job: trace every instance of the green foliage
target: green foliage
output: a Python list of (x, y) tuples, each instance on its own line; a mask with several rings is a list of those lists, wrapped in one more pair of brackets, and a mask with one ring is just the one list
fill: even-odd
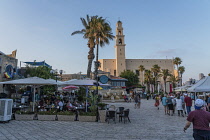
[(99, 110), (105, 110), (107, 108), (105, 108), (107, 104), (105, 103), (98, 103), (97, 105), (99, 108)]
[(83, 116), (96, 116), (96, 112), (80, 112), (79, 116), (80, 115)]
[(130, 87), (129, 86), (137, 85), (139, 83), (139, 79), (137, 75), (132, 71), (128, 70), (124, 71), (120, 74), (120, 77), (122, 77), (128, 80), (126, 83), (126, 86)]
[(36, 114), (43, 115), (56, 115), (56, 110), (52, 110), (50, 111), (41, 111)]
[(17, 111), (14, 113), (19, 114), (34, 114), (34, 112), (28, 111)]
[[(35, 77), (35, 76), (40, 78), (47, 79), (55, 79), (55, 76), (52, 74), (50, 72), (51, 69), (45, 66), (33, 67), (29, 67), (27, 64), (26, 69), (26, 71), (24, 76), (27, 77), (28, 77), (28, 75), (31, 77)], [(46, 85), (42, 87), (42, 90), (44, 94), (49, 94), (50, 92), (54, 92), (56, 90), (55, 86), (51, 85)]]
[(97, 107), (96, 103), (97, 105), (98, 95), (95, 94), (91, 92), (89, 94), (89, 97), (87, 98), (88, 102), (92, 105), (88, 108), (90, 108), (91, 112), (96, 112), (97, 108)]
[(71, 111), (60, 111), (62, 112), (57, 112), (57, 115), (74, 115), (75, 113)]

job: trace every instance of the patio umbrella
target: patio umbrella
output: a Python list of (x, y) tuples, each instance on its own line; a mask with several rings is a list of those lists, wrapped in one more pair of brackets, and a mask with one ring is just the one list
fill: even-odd
[(71, 85), (69, 86), (63, 87), (62, 89), (66, 91), (67, 90), (71, 90), (78, 89), (80, 87)]
[(6, 84), (21, 85), (31, 85), (34, 89), (34, 93), (33, 93), (34, 95), (33, 106), (33, 110), (34, 112), (35, 104), (35, 88), (37, 88), (44, 85), (56, 85), (54, 82), (46, 80), (42, 78), (36, 77), (30, 77), (28, 78), (20, 79), (3, 82), (0, 82), (0, 84)]
[[(96, 86), (93, 86), (88, 89), (92, 90), (96, 90), (97, 89)], [(98, 90), (102, 90), (103, 88), (100, 86), (98, 86)]]

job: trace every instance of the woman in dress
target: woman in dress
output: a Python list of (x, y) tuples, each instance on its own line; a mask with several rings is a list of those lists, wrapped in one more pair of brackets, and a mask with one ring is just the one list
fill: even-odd
[(176, 108), (178, 112), (178, 116), (180, 116), (180, 111), (183, 118), (184, 117), (182, 103), (182, 101), (179, 94), (176, 99)]

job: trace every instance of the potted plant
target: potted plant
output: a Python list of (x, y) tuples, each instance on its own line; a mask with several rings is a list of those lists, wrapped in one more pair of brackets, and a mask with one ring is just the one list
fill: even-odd
[(35, 114), (33, 113), (35, 112), (25, 111), (16, 111), (15, 114), (15, 120), (33, 120)]
[(74, 121), (75, 116), (74, 112), (70, 111), (61, 111), (63, 112), (58, 112), (57, 115), (59, 121)]
[(100, 103), (102, 102), (98, 103), (97, 107), (98, 106), (99, 119), (101, 123), (102, 121), (104, 123), (106, 119), (106, 108), (107, 104), (105, 103)]
[(38, 120), (45, 121), (54, 121), (56, 118), (57, 111), (55, 110), (52, 110), (48, 111), (41, 111), (37, 113), (38, 115)]

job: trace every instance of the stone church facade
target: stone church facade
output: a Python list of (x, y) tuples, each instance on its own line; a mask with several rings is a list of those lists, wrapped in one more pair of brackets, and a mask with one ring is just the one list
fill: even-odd
[[(100, 59), (101, 66), (99, 69), (106, 72), (110, 72), (111, 75), (118, 76), (125, 70), (130, 70), (137, 74), (139, 77), (139, 81), (142, 81), (143, 83), (143, 76), (140, 74), (144, 74), (141, 72), (139, 72), (139, 66), (142, 65), (147, 69), (149, 70), (156, 64), (160, 66), (162, 70), (163, 69), (168, 69), (173, 75), (174, 73), (175, 75), (176, 71), (174, 68), (173, 59), (126, 59), (125, 48), (126, 47), (125, 40), (125, 36), (123, 33), (122, 21), (118, 21), (116, 25), (116, 29), (115, 44), (114, 49), (115, 47), (115, 55), (116, 59)], [(158, 80), (162, 81), (162, 78)]]

